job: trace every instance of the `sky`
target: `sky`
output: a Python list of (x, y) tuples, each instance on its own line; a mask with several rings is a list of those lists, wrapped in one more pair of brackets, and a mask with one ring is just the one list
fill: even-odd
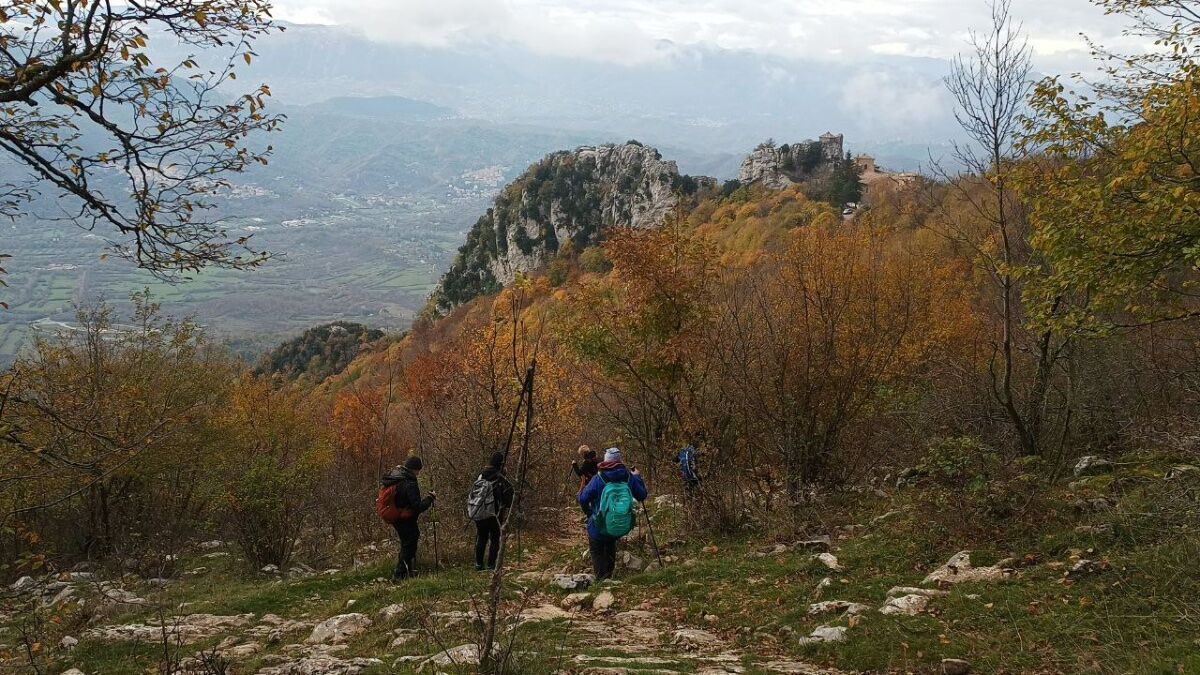
[[(880, 54), (949, 58), (962, 49), (970, 28), (987, 26), (989, 12), (985, 0), (275, 0), (275, 16), (291, 22), (342, 25), (362, 32), (374, 40), (447, 47), (500, 40), (514, 42), (536, 53), (634, 65), (670, 59), (681, 47), (695, 45), (753, 51), (796, 58), (858, 62)], [(1086, 69), (1091, 60), (1081, 32), (1106, 45), (1127, 48), (1131, 46), (1120, 34), (1121, 25), (1088, 0), (1013, 0), (1013, 14), (1023, 24), (1035, 50), (1035, 68), (1045, 73), (1068, 73)]]

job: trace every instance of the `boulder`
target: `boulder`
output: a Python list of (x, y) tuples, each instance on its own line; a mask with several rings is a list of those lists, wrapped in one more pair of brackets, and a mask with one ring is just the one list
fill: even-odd
[[(417, 669), (418, 672), (424, 672), (428, 667), (441, 668), (454, 666), (479, 665), (481, 657), (479, 645), (470, 643), (454, 647), (429, 657), (420, 663)], [(499, 649), (500, 645), (495, 645), (493, 649)]]
[(720, 643), (720, 639), (715, 633), (700, 629), (678, 629), (673, 634), (671, 642), (687, 651), (693, 651)]
[(646, 562), (641, 558), (627, 551), (621, 553), (620, 562), (624, 568), (634, 572), (639, 572), (646, 568)]
[(61, 675), (86, 675), (84, 672), (77, 668), (71, 668), (62, 672)]
[(390, 622), (400, 617), (404, 611), (403, 605), (397, 604), (391, 604), (381, 609), (378, 613), (378, 617), (381, 621)]
[(590, 606), (592, 598), (591, 594), (586, 592), (578, 592), (567, 595), (560, 604), (563, 608), (568, 609), (583, 608), (581, 607)]
[(807, 616), (818, 616), (830, 614), (842, 614), (853, 615), (862, 613), (869, 609), (868, 605), (841, 600), (831, 600), (814, 603), (810, 605), (807, 612)]
[(996, 565), (987, 567), (975, 567), (971, 564), (969, 551), (961, 551), (956, 554), (945, 564), (929, 574), (924, 580), (924, 584), (954, 584), (968, 582), (988, 582), (1001, 580), (1011, 575), (1013, 571), (1006, 566), (1012, 561), (1007, 560), (1001, 561)]
[(22, 576), (8, 587), (15, 593), (21, 593), (30, 592), (38, 586), (37, 582), (32, 576)]
[(840, 572), (844, 570), (837, 557), (830, 553), (826, 552), (815, 555), (815, 559), (822, 563), (828, 569), (835, 572)]
[(79, 641), (77, 638), (68, 635), (63, 637), (59, 642), (58, 645), (60, 649), (68, 650), (68, 651), (73, 649), (78, 645)]
[(389, 645), (389, 649), (395, 649), (405, 645), (419, 637), (420, 632), (412, 629), (397, 629), (393, 631), (393, 638)]
[(606, 611), (612, 607), (615, 602), (615, 596), (610, 591), (605, 590), (596, 595), (592, 602), (592, 609), (596, 611)]
[(813, 644), (824, 643), (842, 642), (846, 640), (846, 636), (847, 628), (840, 626), (819, 626), (807, 637), (799, 639), (798, 642), (801, 646)]
[(793, 548), (797, 550), (801, 550), (821, 552), (830, 552), (832, 545), (832, 539), (827, 535), (820, 536), (798, 541), (793, 544)]
[(941, 673), (944, 675), (968, 675), (973, 672), (972, 665), (970, 662), (960, 659), (946, 658), (941, 661)]
[(928, 597), (936, 597), (949, 595), (948, 591), (936, 589), (929, 589), (917, 587), (893, 587), (887, 592), (886, 597), (891, 598), (906, 595), (922, 595)]
[(528, 608), (522, 611), (519, 618), (521, 623), (530, 623), (571, 618), (571, 614), (556, 606), (551, 604), (543, 604), (538, 606)]
[(930, 596), (925, 594), (910, 594), (901, 596), (889, 598), (879, 610), (882, 614), (892, 615), (897, 614), (910, 616), (914, 616), (925, 610), (930, 600)]
[(363, 614), (357, 613), (351, 613), (332, 617), (320, 623), (314, 628), (310, 637), (305, 641), (309, 644), (337, 644), (346, 642), (366, 631), (373, 623), (370, 618)]
[(1114, 468), (1113, 463), (1104, 458), (1088, 455), (1080, 458), (1073, 468), (1073, 472), (1076, 477), (1080, 477), (1112, 472)]
[(356, 675), (368, 669), (382, 666), (384, 662), (374, 658), (361, 658), (341, 659), (328, 654), (318, 654), (291, 661), (285, 661), (277, 665), (269, 666), (259, 670), (257, 675)]
[(557, 574), (552, 579), (551, 583), (559, 588), (570, 591), (581, 591), (586, 589), (594, 583), (595, 577), (591, 574)]

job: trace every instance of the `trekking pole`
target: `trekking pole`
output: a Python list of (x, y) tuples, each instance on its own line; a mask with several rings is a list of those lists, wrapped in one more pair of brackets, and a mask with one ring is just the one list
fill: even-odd
[[(437, 511), (431, 512), (431, 522), (433, 534), (433, 544), (435, 555), (435, 569), (441, 569), (440, 548), (438, 534), (438, 522)], [(418, 451), (420, 455), (425, 455), (424, 444), (425, 433), (424, 430), (424, 419), (418, 415)], [(435, 480), (437, 473), (435, 468), (430, 477), (430, 488), (436, 495), (436, 487)]]
[(663, 561), (658, 547), (656, 542), (656, 538), (653, 531), (650, 514), (644, 499), (641, 503), (645, 517), (645, 519), (651, 542), (655, 555), (661, 569), (663, 566)]

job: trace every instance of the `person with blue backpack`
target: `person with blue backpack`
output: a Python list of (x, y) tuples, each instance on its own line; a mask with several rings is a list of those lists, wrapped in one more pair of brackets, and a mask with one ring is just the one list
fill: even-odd
[(644, 481), (638, 471), (626, 469), (620, 450), (614, 447), (605, 451), (604, 460), (598, 466), (598, 473), (588, 483), (578, 495), (578, 501), (587, 519), (587, 532), (589, 540), (589, 549), (597, 581), (612, 578), (616, 563), (617, 542), (632, 530), (636, 522), (635, 514), (636, 502), (644, 502), (648, 495)]

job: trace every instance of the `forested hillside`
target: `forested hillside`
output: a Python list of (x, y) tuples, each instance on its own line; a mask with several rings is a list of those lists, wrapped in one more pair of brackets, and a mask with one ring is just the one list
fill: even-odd
[[(282, 346), (258, 374), (217, 344), (200, 324), (167, 316), (148, 292), (134, 294), (128, 316), (102, 303), (82, 307), (75, 330), (46, 334), (0, 378), (0, 561), (8, 587), (0, 620), (0, 668), (11, 672), (345, 674), (431, 672), (534, 673), (1129, 673), (1200, 672), (1196, 617), (1200, 615), (1200, 346), (1197, 80), (1200, 6), (1190, 2), (1102, 0), (1098, 5), (1167, 48), (1148, 55), (1101, 55), (1111, 85), (1077, 95), (1068, 80), (1032, 80), (1029, 50), (1002, 1), (946, 83), (970, 143), (959, 147), (958, 166), (923, 177), (881, 173), (867, 186), (841, 148), (817, 162), (809, 144), (760, 145), (742, 182), (688, 181), (654, 150), (633, 142), (553, 153), (506, 188), (472, 230), (428, 311), (404, 334), (384, 336), (356, 324), (325, 324)], [(512, 506), (493, 501), (503, 554), (486, 565), (467, 509), (481, 482), (502, 472), (512, 484)], [(602, 454), (598, 477), (579, 478), (586, 445)], [(419, 529), (414, 568), (395, 551)], [(855, 209), (822, 176), (863, 194)], [(600, 559), (615, 555), (615, 580), (602, 578)], [(385, 526), (379, 511), (408, 509)]]

